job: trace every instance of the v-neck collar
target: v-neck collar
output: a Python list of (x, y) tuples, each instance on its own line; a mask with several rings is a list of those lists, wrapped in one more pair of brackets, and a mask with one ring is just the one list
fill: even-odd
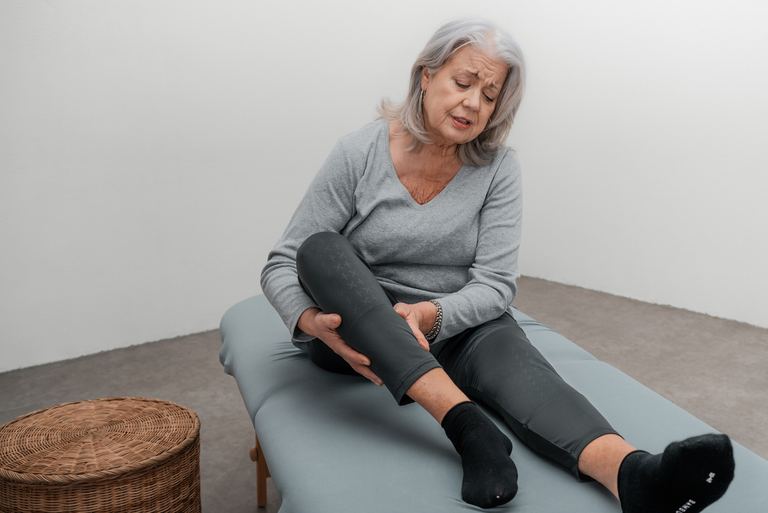
[(444, 196), (446, 192), (464, 171), (467, 166), (463, 163), (457, 172), (441, 191), (434, 197), (427, 202), (423, 204), (418, 203), (413, 197), (410, 192), (401, 181), (397, 173), (391, 153), (389, 123), (386, 119), (383, 119), (384, 128), (381, 132), (381, 137), (385, 140), (387, 151), (387, 157), (389, 166), (389, 170), (403, 192), (408, 198), (414, 206), (421, 208), (425, 208), (434, 203), (442, 196)]

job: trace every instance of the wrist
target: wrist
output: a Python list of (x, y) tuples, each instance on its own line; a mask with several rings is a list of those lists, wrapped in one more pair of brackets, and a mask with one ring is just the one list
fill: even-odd
[(423, 335), (431, 331), (435, 323), (437, 311), (435, 305), (430, 301), (426, 301), (418, 304), (419, 310), (419, 328)]
[(432, 326), (429, 332), (425, 333), (425, 337), (430, 344), (437, 338), (442, 326), (443, 313), (441, 304), (435, 300), (431, 300), (430, 302), (433, 306), (435, 310), (435, 318)]

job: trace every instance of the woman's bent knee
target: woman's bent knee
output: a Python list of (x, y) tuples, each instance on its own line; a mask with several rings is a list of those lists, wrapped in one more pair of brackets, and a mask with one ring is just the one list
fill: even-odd
[(326, 250), (332, 244), (342, 242), (347, 243), (346, 239), (340, 234), (333, 232), (319, 232), (310, 236), (302, 243), (297, 252), (296, 262), (297, 268), (311, 264), (316, 258), (320, 254)]

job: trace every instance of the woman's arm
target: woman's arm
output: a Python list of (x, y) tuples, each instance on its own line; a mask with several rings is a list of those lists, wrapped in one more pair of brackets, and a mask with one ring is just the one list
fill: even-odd
[(318, 307), (315, 303), (304, 291), (299, 283), (296, 268), (296, 254), (299, 247), (310, 235), (324, 231), (340, 232), (354, 215), (354, 193), (362, 170), (352, 164), (347, 146), (343, 137), (335, 146), (313, 180), (283, 234), (269, 255), (267, 263), (261, 274), (261, 287), (267, 298), (280, 315), (295, 340), (308, 341), (315, 337), (302, 331), (297, 325), (301, 315), (308, 309)]
[(519, 276), (517, 260), (520, 242), (522, 213), (522, 196), (519, 164), (513, 151), (506, 151), (499, 164), (480, 213), (478, 240), (474, 262), (468, 271), (468, 281), (464, 287), (456, 292), (437, 299), (443, 308), (442, 328), (435, 341), (439, 341), (498, 317), (509, 307), (516, 293), (516, 281)]

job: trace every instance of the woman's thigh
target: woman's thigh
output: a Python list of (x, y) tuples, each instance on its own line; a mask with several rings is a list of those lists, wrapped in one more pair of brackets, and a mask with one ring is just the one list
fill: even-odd
[(455, 383), (470, 397), (489, 406), (498, 412), (519, 438), (535, 450), (569, 468), (578, 475), (577, 465), (578, 455), (589, 442), (602, 435), (615, 432), (611, 426), (586, 398), (566, 383), (537, 349), (532, 345), (511, 315), (505, 313), (500, 318), (464, 332), (448, 342), (438, 356), (438, 360)]

